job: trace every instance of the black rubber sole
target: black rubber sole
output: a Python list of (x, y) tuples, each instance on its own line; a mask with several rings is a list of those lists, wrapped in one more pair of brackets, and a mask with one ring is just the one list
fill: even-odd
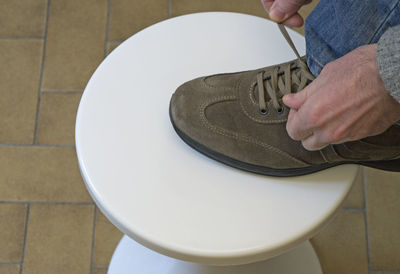
[(182, 140), (195, 150), (217, 161), (238, 169), (258, 174), (277, 177), (289, 177), (305, 175), (313, 173), (336, 166), (346, 164), (356, 164), (388, 171), (400, 172), (400, 159), (385, 161), (347, 161), (332, 163), (328, 163), (300, 168), (278, 169), (255, 165), (240, 161), (214, 151), (195, 141), (179, 129), (175, 124), (172, 118), (171, 111), (171, 107), (170, 105), (169, 112), (170, 119), (175, 131)]

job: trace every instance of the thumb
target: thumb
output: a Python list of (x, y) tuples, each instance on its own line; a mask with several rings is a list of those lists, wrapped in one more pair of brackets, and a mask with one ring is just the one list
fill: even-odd
[(297, 93), (285, 95), (282, 99), (284, 104), (290, 108), (293, 109), (298, 110), (304, 103), (307, 100), (308, 96), (308, 89), (306, 88)]
[(269, 15), (271, 19), (275, 21), (280, 22), (284, 21), (292, 15), (296, 13), (304, 3), (306, 1), (302, 0), (275, 0), (271, 7), (269, 11)]

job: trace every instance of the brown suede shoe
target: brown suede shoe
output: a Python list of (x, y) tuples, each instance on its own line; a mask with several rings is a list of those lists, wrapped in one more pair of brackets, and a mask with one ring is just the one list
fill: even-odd
[(300, 91), (315, 78), (309, 71), (304, 58), (300, 58), (284, 29), (280, 26), (281, 30), (298, 57), (295, 61), (255, 70), (236, 73), (213, 75), (192, 80), (179, 87), (173, 95), (170, 104), (170, 115), (171, 121), (178, 135), (188, 144), (200, 152), (214, 159), (234, 167), (248, 171), (273, 176), (294, 176), (308, 174), (334, 166), (349, 163), (358, 164), (391, 171), (400, 171), (400, 125), (394, 125), (381, 135), (370, 137), (360, 140), (337, 145), (331, 145), (319, 151), (308, 151), (303, 148), (301, 142), (292, 140), (287, 134), (286, 125), (289, 109), (283, 105), (281, 98), (287, 93)]

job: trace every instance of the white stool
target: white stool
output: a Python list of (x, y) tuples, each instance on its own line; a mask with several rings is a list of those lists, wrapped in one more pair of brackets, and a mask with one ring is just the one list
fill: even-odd
[[(294, 59), (294, 55), (274, 23), (258, 17), (234, 13), (213, 12), (177, 17), (154, 25), (132, 36), (107, 57), (91, 78), (82, 97), (77, 116), (76, 131), (76, 148), (82, 175), (89, 191), (101, 211), (125, 234), (114, 254), (109, 269), (110, 274), (138, 273), (159, 274), (259, 274), (302, 274), (322, 273), (317, 256), (308, 241), (331, 219), (348, 193), (357, 172), (357, 166), (349, 165), (341, 166), (306, 176), (291, 178), (273, 178), (244, 172), (211, 160), (188, 147), (175, 133), (169, 120), (168, 109), (171, 95), (180, 84), (195, 77), (216, 73), (249, 70)], [(299, 50), (304, 53), (304, 38), (296, 33), (289, 31)]]

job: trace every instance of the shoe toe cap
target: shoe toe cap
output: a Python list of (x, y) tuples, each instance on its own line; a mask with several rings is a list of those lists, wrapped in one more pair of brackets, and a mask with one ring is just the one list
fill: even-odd
[(201, 77), (187, 82), (178, 87), (171, 99), (170, 108), (171, 119), (175, 126), (184, 131), (188, 130), (192, 131), (200, 127), (202, 114), (201, 113), (207, 104), (221, 97), (228, 96), (233, 96), (234, 92), (234, 88), (216, 86), (212, 86), (207, 83), (207, 77)]

